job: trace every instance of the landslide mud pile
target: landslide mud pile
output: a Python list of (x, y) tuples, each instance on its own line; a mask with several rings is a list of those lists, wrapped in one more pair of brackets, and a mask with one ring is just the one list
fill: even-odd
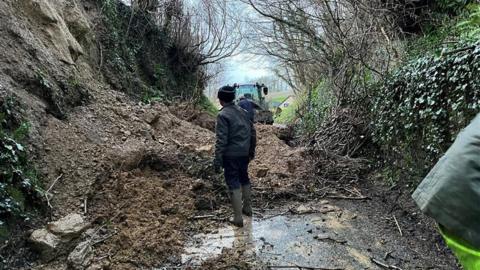
[[(214, 228), (230, 214), (222, 176), (212, 174), (211, 161), (213, 155), (214, 133), (206, 129), (176, 117), (163, 104), (143, 105), (131, 103), (122, 94), (112, 91), (96, 94), (94, 103), (76, 108), (67, 121), (60, 121), (54, 118), (48, 120), (43, 138), (48, 146), (42, 165), (51, 179), (61, 176), (53, 188), (53, 196), (51, 201), (53, 217), (58, 218), (73, 212), (85, 214), (94, 228), (99, 229), (103, 240), (93, 246), (94, 255), (91, 264), (96, 267), (109, 267), (113, 269), (128, 269), (146, 267), (157, 267), (181, 264), (180, 256), (188, 236), (205, 226)], [(276, 136), (272, 126), (257, 126), (258, 138), (257, 156), (250, 169), (256, 201), (256, 208), (262, 208), (270, 199), (294, 193), (307, 170), (302, 150), (289, 147)], [(222, 218), (194, 223), (195, 217), (220, 213)], [(40, 269), (52, 267), (51, 263)]]
[[(139, 104), (107, 84), (102, 76), (105, 52), (105, 48), (98, 44), (95, 29), (100, 23), (99, 4), (94, 1), (67, 1), (41, 0), (0, 1), (0, 43), (1, 55), (0, 86), (1, 96), (11, 96), (20, 102), (22, 115), (30, 125), (28, 152), (35, 164), (45, 189), (49, 190), (45, 205), (48, 210), (43, 222), (29, 225), (29, 230), (43, 228), (47, 222), (54, 221), (73, 213), (82, 214), (100, 237), (93, 241), (93, 257), (88, 264), (92, 269), (105, 266), (115, 269), (157, 266), (161, 263), (176, 262), (175, 256), (182, 247), (188, 219), (197, 208), (205, 207), (210, 200), (205, 199), (202, 181), (207, 181), (214, 133), (199, 126), (203, 121), (199, 119), (196, 126), (173, 115), (167, 107), (161, 104)], [(1, 256), (7, 266), (29, 269), (64, 269), (70, 250), (56, 250), (58, 256), (52, 261), (40, 261), (30, 250), (28, 243), (23, 241), (2, 243)], [(29, 238), (29, 232), (22, 231), (18, 237), (24, 239)], [(82, 241), (89, 237), (82, 235)]]
[(96, 102), (86, 106), (78, 107), (70, 116), (68, 121), (60, 121), (51, 117), (47, 122), (47, 128), (43, 136), (48, 149), (42, 164), (50, 178), (61, 175), (60, 179), (53, 188), (54, 195), (51, 200), (53, 216), (60, 217), (72, 212), (83, 213), (95, 226), (103, 228), (101, 233), (110, 237), (95, 245), (95, 258), (99, 259), (97, 264), (117, 269), (129, 269), (142, 266), (158, 266), (159, 261), (176, 263), (178, 259), (174, 255), (179, 253), (182, 247), (188, 220), (195, 210), (195, 199), (199, 194), (192, 191), (199, 181), (208, 182), (209, 168), (212, 152), (214, 134), (210, 131), (180, 119), (175, 116), (162, 104), (146, 105), (139, 105), (124, 101), (122, 95), (115, 92), (107, 92), (96, 96)]
[(307, 177), (309, 172), (308, 167), (307, 157), (303, 148), (294, 148), (289, 146), (283, 141), (277, 137), (276, 132), (277, 127), (266, 125), (257, 125), (257, 146), (256, 157), (250, 168), (250, 174), (254, 179), (254, 187), (260, 194), (264, 194), (268, 197), (272, 199), (278, 196), (288, 196), (299, 191), (299, 189), (304, 190), (303, 185), (309, 182)]

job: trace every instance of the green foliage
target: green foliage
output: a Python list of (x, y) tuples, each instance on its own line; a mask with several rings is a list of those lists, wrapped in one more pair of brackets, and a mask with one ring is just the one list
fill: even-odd
[(436, 2), (438, 7), (438, 11), (441, 12), (450, 12), (457, 13), (462, 11), (463, 9), (471, 0), (437, 0)]
[(455, 27), (455, 23), (445, 23), (441, 28), (436, 28), (430, 32), (422, 36), (418, 37), (408, 40), (407, 47), (408, 59), (411, 60), (425, 55), (425, 52), (427, 52), (439, 55), (445, 46), (444, 43), (445, 40), (453, 35), (458, 35), (456, 32), (459, 30)]
[(290, 96), (286, 95), (278, 95), (280, 96), (276, 96), (269, 99), (271, 100), (268, 101), (273, 102), (282, 102), (288, 98)]
[(0, 220), (0, 240), (4, 241), (4, 239), (7, 239), (9, 234), (9, 231), (7, 225)]
[[(424, 33), (420, 36), (415, 36), (408, 38), (406, 44), (407, 60), (412, 60), (423, 56), (427, 53), (439, 56), (444, 50), (448, 50), (457, 47), (459, 42), (475, 42), (480, 40), (480, 5), (475, 3), (469, 3), (470, 1), (446, 1), (437, 2), (439, 6), (435, 13), (443, 17), (425, 27)], [(458, 14), (458, 16), (449, 16), (448, 13)]]
[(377, 89), (371, 110), (372, 116), (373, 138), (383, 149), (386, 156), (385, 162), (401, 170), (411, 177), (421, 177), (450, 145), (459, 131), (480, 111), (480, 79), (480, 47), (478, 43), (473, 49), (469, 49), (471, 44), (457, 44), (458, 53), (445, 52), (440, 56), (424, 56), (413, 61), (393, 72), (383, 85)]
[(160, 102), (164, 102), (166, 99), (165, 94), (156, 88), (152, 87), (146, 87), (146, 89), (141, 92), (143, 92), (142, 101), (144, 103), (148, 103), (156, 101)]
[(215, 116), (217, 115), (219, 110), (218, 109), (211, 101), (209, 98), (204, 95), (203, 94), (200, 98), (199, 103), (198, 101), (200, 108), (201, 108), (209, 114), (213, 116)]
[(322, 81), (314, 88), (309, 92), (307, 91), (304, 96), (299, 99), (299, 105), (301, 109), (300, 113), (301, 117), (298, 126), (301, 133), (307, 136), (314, 133), (316, 130), (326, 118), (330, 110), (333, 106), (335, 102), (335, 99), (330, 91), (327, 82)]
[(298, 105), (296, 101), (294, 103), (285, 108), (281, 108), (281, 113), (275, 116), (274, 122), (277, 123), (285, 124), (289, 124), (294, 122), (296, 118), (296, 110), (298, 109)]
[(298, 132), (302, 135), (308, 137), (315, 132), (328, 115), (329, 112), (336, 102), (334, 97), (329, 89), (328, 84), (324, 81), (320, 81), (318, 85), (309, 91), (305, 91), (300, 95), (296, 95), (294, 102), (285, 108), (281, 108), (281, 113), (275, 116), (275, 123), (290, 124), (295, 123)]
[(464, 40), (471, 41), (478, 41), (480, 38), (480, 4), (471, 4), (467, 6), (468, 14), (466, 18), (458, 23), (456, 26), (461, 32), (461, 36)]
[(39, 71), (36, 72), (36, 78), (38, 82), (40, 87), (47, 90), (51, 90), (53, 87), (52, 83), (47, 79), (47, 77), (44, 72), (39, 70)]
[(120, 6), (118, 0), (103, 0), (102, 5), (102, 12), (104, 16), (104, 20), (106, 29), (104, 38), (102, 40), (106, 48), (105, 53), (105, 60), (107, 68), (109, 68), (118, 75), (120, 75), (121, 81), (120, 83), (127, 91), (135, 75), (132, 71), (135, 69), (136, 62), (135, 55), (134, 46), (130, 46), (127, 39), (124, 36), (124, 30), (122, 17), (119, 8)]
[(158, 24), (155, 15), (149, 12), (138, 9), (134, 10), (117, 0), (101, 0), (101, 7), (105, 29), (100, 36), (105, 60), (103, 69), (107, 79), (113, 87), (145, 102), (156, 100), (164, 101), (178, 99), (190, 100), (201, 95), (204, 84), (205, 76), (202, 69), (195, 60), (199, 56), (182, 45), (175, 44), (176, 37), (171, 37), (171, 31)]
[(28, 213), (29, 207), (38, 203), (41, 199), (43, 192), (38, 183), (37, 177), (35, 172), (27, 157), (25, 148), (21, 141), (28, 134), (29, 126), (26, 122), (15, 125), (16, 121), (14, 118), (14, 106), (18, 105), (13, 98), (7, 98), (0, 107), (0, 231), (6, 232), (6, 222), (10, 220), (19, 218), (26, 219), (29, 217)]

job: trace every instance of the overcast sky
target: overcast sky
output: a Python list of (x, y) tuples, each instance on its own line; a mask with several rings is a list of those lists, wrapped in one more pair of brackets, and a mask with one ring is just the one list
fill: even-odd
[(255, 44), (246, 44), (250, 40), (248, 33), (250, 30), (251, 25), (247, 24), (259, 19), (260, 18), (256, 11), (249, 5), (244, 4), (240, 1), (225, 0), (228, 1), (233, 15), (238, 21), (242, 21), (242, 26), (244, 33), (243, 43), (240, 47), (240, 51), (237, 55), (225, 59), (222, 63), (224, 67), (224, 73), (222, 77), (226, 84), (236, 83), (253, 83), (257, 78), (274, 74), (269, 67), (272, 61), (264, 56), (257, 56), (250, 53), (248, 48), (254, 48)]
[(268, 69), (268, 63), (263, 59), (257, 56), (254, 56), (246, 52), (242, 52), (235, 56), (225, 59), (222, 63), (224, 67), (224, 73), (221, 77), (225, 80), (224, 84), (243, 83), (251, 83), (258, 78), (264, 76), (271, 75), (272, 73), (270, 69)]

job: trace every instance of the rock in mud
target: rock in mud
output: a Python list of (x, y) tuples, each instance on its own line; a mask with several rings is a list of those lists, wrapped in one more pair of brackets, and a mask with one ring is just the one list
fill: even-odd
[(159, 119), (160, 118), (160, 114), (159, 113), (155, 113), (151, 111), (146, 111), (141, 117), (145, 122), (151, 125), (155, 124)]
[(263, 177), (267, 176), (267, 175), (269, 171), (269, 169), (267, 168), (259, 168), (257, 171), (256, 176), (259, 177)]
[(200, 179), (198, 179), (194, 181), (191, 187), (192, 192), (193, 191), (197, 191), (201, 190), (205, 188), (205, 182)]
[(96, 270), (109, 269), (107, 265), (104, 266), (104, 265), (93, 263), (95, 264), (90, 265), (86, 270)]
[(33, 246), (41, 255), (43, 260), (49, 260), (54, 258), (56, 254), (57, 249), (60, 243), (60, 238), (45, 229), (39, 229), (34, 231), (31, 235), (29, 239)]
[(301, 205), (295, 208), (290, 210), (292, 213), (297, 214), (306, 214), (314, 212), (314, 211), (315, 210), (310, 207), (308, 207), (304, 205)]
[(213, 153), (213, 145), (204, 145), (202, 146), (201, 146), (195, 149), (196, 152), (207, 154)]
[(47, 226), (48, 230), (54, 234), (59, 236), (63, 238), (70, 239), (77, 237), (84, 231), (89, 227), (89, 223), (85, 221), (84, 217), (79, 214), (74, 213), (66, 216), (54, 222), (49, 223)]
[(86, 268), (91, 262), (93, 258), (93, 249), (91, 244), (90, 241), (85, 241), (78, 244), (73, 251), (69, 254), (68, 259), (68, 264), (72, 269), (81, 270)]

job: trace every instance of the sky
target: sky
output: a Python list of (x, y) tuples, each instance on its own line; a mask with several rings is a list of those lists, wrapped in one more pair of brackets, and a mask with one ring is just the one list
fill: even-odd
[(237, 55), (228, 58), (224, 60), (222, 64), (224, 68), (224, 72), (221, 76), (225, 84), (242, 83), (252, 83), (256, 79), (263, 76), (273, 75), (272, 71), (268, 67), (268, 63), (263, 59), (257, 56), (252, 55), (246, 52), (242, 52)]

